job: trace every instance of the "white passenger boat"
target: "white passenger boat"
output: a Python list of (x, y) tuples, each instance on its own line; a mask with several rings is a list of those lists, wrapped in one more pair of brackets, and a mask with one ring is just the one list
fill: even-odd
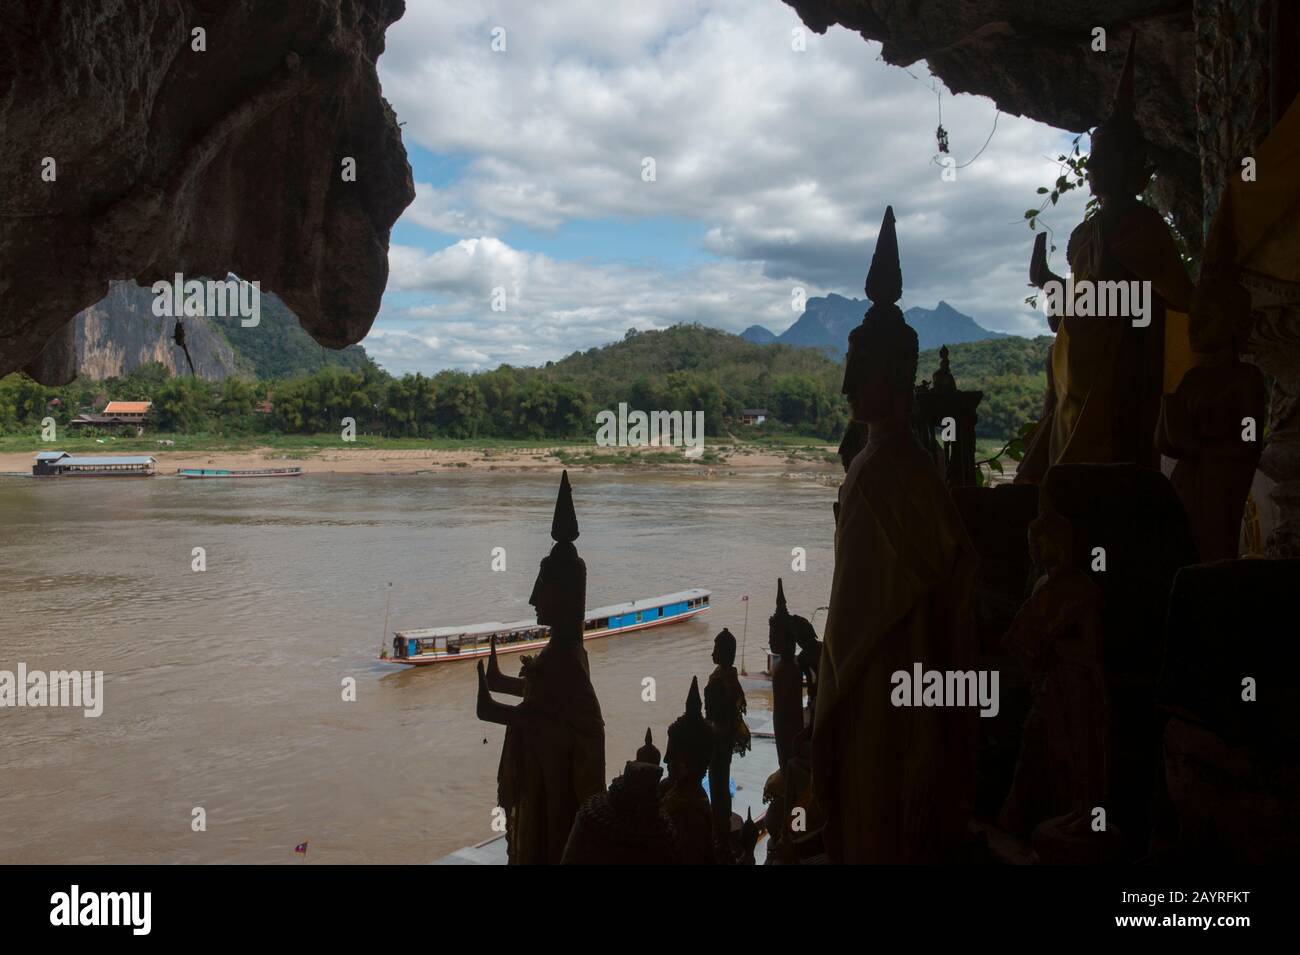
[[(488, 656), (494, 635), (498, 654), (541, 649), (549, 638), (549, 628), (538, 624), (535, 618), (511, 623), (491, 622), (470, 625), (395, 631), (391, 652), (379, 658), (385, 662), (409, 665), (422, 665)], [(674, 623), (708, 611), (711, 593), (702, 589), (693, 589), (647, 599), (636, 600), (589, 610), (585, 616), (584, 641)]]

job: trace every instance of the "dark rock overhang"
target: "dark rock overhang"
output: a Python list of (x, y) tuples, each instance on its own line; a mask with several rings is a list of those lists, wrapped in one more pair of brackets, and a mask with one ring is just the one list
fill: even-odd
[[(414, 196), (412, 177), (393, 110), (383, 98), (375, 67), (387, 27), (404, 13), (403, 0), (307, 0), (233, 3), (223, 0), (34, 0), (6, 6), (0, 37), (0, 184), (0, 376), (26, 365), (39, 380), (54, 384), (71, 378), (71, 319), (104, 296), (112, 279), (132, 279), (146, 286), (159, 279), (239, 276), (281, 296), (315, 340), (336, 349), (361, 340), (372, 325), (386, 283), (389, 229)], [(45, 156), (55, 159), (57, 178), (49, 183), (41, 175)], [(343, 181), (343, 158), (355, 159), (356, 180)], [(205, 30), (205, 52), (191, 49), (194, 29)]]
[[(1096, 126), (1107, 115), (1132, 31), (1138, 31), (1137, 115), (1146, 132), (1157, 171), (1155, 197), (1193, 249), (1200, 248), (1202, 212), (1201, 163), (1197, 146), (1196, 53), (1192, 0), (918, 0), (785, 0), (811, 29), (822, 33), (836, 23), (882, 44), (883, 60), (902, 67), (923, 59), (952, 92), (989, 96), (1003, 112), (1024, 116), (1076, 133)], [(1092, 52), (1093, 28), (1105, 28), (1107, 53)]]

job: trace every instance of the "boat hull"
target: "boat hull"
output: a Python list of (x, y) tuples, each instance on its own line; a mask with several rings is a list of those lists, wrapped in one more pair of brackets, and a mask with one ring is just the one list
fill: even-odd
[[(381, 662), (411, 666), (423, 666), (483, 658), (491, 654), (491, 644), (483, 645), (453, 653), (442, 651), (403, 658), (382, 656), (378, 658)], [(693, 610), (633, 625), (584, 633), (584, 642), (634, 631), (672, 624), (697, 616), (710, 610), (711, 606), (704, 606)], [(497, 645), (497, 656), (513, 653), (539, 650), (545, 646), (549, 638), (523, 642)]]
[(243, 471), (212, 471), (204, 472), (179, 469), (177, 473), (180, 478), (187, 479), (246, 479), (269, 478), (293, 478), (302, 477), (304, 473), (301, 469), (278, 469)]

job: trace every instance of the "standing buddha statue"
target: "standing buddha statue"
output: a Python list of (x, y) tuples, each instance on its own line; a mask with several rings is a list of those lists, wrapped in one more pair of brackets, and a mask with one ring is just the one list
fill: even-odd
[(779, 768), (784, 768), (786, 761), (795, 754), (796, 739), (804, 728), (802, 676), (798, 662), (793, 619), (788, 611), (782, 580), (778, 578), (778, 587), (775, 612), (769, 619), (769, 647), (771, 655), (771, 672), (774, 732)]
[[(586, 568), (574, 545), (579, 533), (567, 471), (562, 476), (550, 533), (555, 543), (549, 555), (543, 558), (529, 602), (536, 610), (538, 623), (550, 628), (549, 640), (536, 658), (524, 656), (519, 678), (501, 675), (493, 654), (490, 674), (479, 660), (478, 718), (507, 727), (498, 772), (498, 801), (505, 813), (509, 864), (559, 864), (579, 806), (590, 796), (605, 789), (604, 722), (590, 676), (588, 658), (583, 644)], [(523, 697), (514, 707), (492, 699), (493, 690)]]
[(937, 861), (947, 857), (964, 839), (974, 791), (975, 728), (969, 708), (894, 707), (891, 703), (891, 674), (920, 664), (934, 670), (972, 670), (977, 645), (969, 623), (969, 602), (974, 580), (975, 552), (942, 478), (910, 428), (919, 342), (898, 306), (902, 284), (894, 213), (886, 208), (866, 284), (872, 307), (850, 335), (843, 389), (855, 420), (866, 428), (866, 445), (853, 459), (842, 490), (835, 539), (835, 563), (828, 616), (818, 662), (815, 720), (811, 743), (812, 791), (826, 824), (821, 833), (831, 862), (895, 863)]
[[(1051, 464), (1130, 462), (1158, 468), (1160, 464), (1154, 436), (1165, 379), (1166, 310), (1187, 311), (1191, 287), (1169, 226), (1158, 211), (1138, 200), (1150, 178), (1145, 136), (1134, 114), (1135, 34), (1127, 55), (1110, 116), (1093, 131), (1086, 170), (1088, 183), (1100, 210), (1073, 230), (1066, 249), (1076, 290), (1088, 283), (1099, 300), (1103, 283), (1151, 282), (1147, 317), (1135, 326), (1132, 316), (1049, 315), (1049, 323), (1057, 336), (1050, 352), (1049, 380), (1053, 389), (1045, 416), (1016, 475), (1019, 481), (1037, 483)], [(1037, 241), (1030, 268), (1030, 283), (1041, 288), (1054, 281), (1069, 292), (1070, 286), (1048, 268), (1044, 243)]]
[(709, 790), (713, 815), (715, 838), (723, 845), (731, 845), (732, 819), (730, 784), (730, 769), (733, 754), (742, 756), (750, 749), (750, 733), (744, 719), (746, 700), (734, 665), (737, 647), (734, 636), (725, 628), (715, 637), (713, 661), (716, 665), (706, 684), (704, 695), (706, 717), (713, 729), (714, 746), (709, 768)]
[(1226, 190), (1213, 223), (1191, 309), (1191, 342), (1198, 364), (1187, 372), (1172, 395), (1165, 395), (1158, 433), (1161, 452), (1178, 460), (1170, 478), (1187, 514), (1201, 561), (1237, 558), (1244, 507), (1262, 454), (1263, 430), (1267, 409), (1265, 378), (1257, 366), (1240, 361), (1237, 344), (1248, 335), (1252, 299), (1235, 274), (1231, 227), (1231, 192)]

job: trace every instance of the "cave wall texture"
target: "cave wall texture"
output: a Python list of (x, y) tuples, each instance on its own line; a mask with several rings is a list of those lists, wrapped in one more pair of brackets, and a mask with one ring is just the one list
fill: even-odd
[[(1241, 172), (1242, 158), (1253, 156), (1300, 90), (1300, 0), (954, 0), (785, 0), (811, 29), (822, 33), (836, 23), (882, 45), (883, 60), (902, 67), (923, 59), (950, 90), (988, 96), (1003, 110), (1073, 131), (1089, 130), (1107, 116), (1130, 35), (1137, 34), (1137, 115), (1147, 134), (1156, 171), (1152, 198), (1174, 221), (1196, 261), (1228, 180)], [(1249, 274), (1242, 277), (1252, 295), (1253, 326), (1242, 355), (1265, 371), (1271, 381), (1268, 434), (1260, 469), (1274, 518), (1266, 550), (1271, 556), (1300, 557), (1300, 284), (1269, 274)], [(1300, 258), (1300, 214), (1293, 209), (1267, 240), (1276, 262)], [(1088, 41), (1097, 26), (1107, 30), (1107, 53), (1093, 52)]]
[[(785, 0), (811, 29), (822, 33), (836, 23), (882, 45), (883, 60), (902, 67), (923, 59), (953, 93), (972, 93), (992, 98), (1000, 110), (1077, 132), (1092, 128), (1107, 116), (1132, 31), (1138, 33), (1137, 112), (1151, 145), (1151, 158), (1157, 169), (1155, 200), (1170, 214), (1194, 251), (1200, 248), (1203, 215), (1202, 174), (1197, 138), (1196, 39), (1191, 0), (847, 0)], [(1090, 43), (1093, 27), (1106, 28), (1107, 53), (1092, 52)]]
[[(223, 279), (230, 271), (282, 297), (316, 341), (339, 348), (364, 338), (377, 312), (386, 281), (390, 227), (414, 197), (412, 177), (394, 113), (381, 94), (375, 64), (383, 50), (385, 29), (405, 12), (400, 0), (5, 0), (0, 3), (0, 184), (0, 376), (25, 366), (39, 381), (60, 384), (75, 375), (72, 318), (105, 296), (113, 279), (133, 279), (142, 285), (174, 277)], [(343, 157), (356, 159), (356, 182), (342, 181)], [(44, 157), (55, 159), (56, 180), (42, 179)], [(193, 50), (194, 29), (205, 30), (205, 51)]]

